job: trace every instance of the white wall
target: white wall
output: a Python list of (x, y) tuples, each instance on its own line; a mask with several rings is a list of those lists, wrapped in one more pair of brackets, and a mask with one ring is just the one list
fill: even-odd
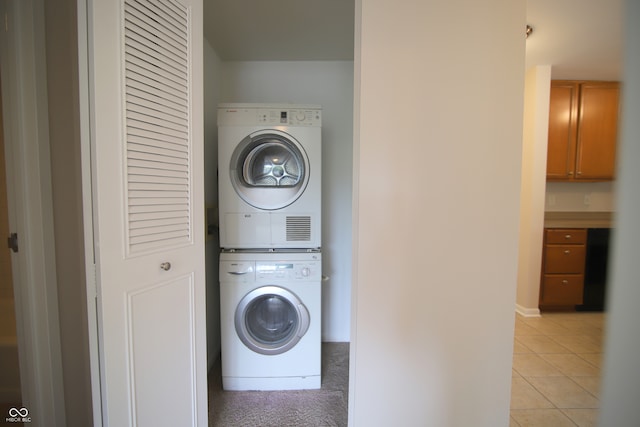
[(518, 280), (516, 302), (516, 310), (521, 314), (527, 316), (539, 316), (540, 267), (541, 263), (544, 220), (544, 209), (546, 174), (549, 105), (551, 70), (549, 65), (533, 67), (527, 71), (525, 81), (525, 98), (523, 140), (521, 198)]
[(330, 279), (323, 283), (322, 341), (350, 341), (351, 241), (351, 223), (353, 120), (353, 62), (349, 61), (273, 61), (253, 62), (223, 62), (221, 70), (221, 93), (220, 102), (273, 102), (319, 104), (323, 106), (322, 151), (322, 227), (323, 274)]
[[(217, 169), (217, 107), (220, 97), (220, 74), (221, 62), (208, 41), (204, 38), (203, 42), (204, 86), (204, 134), (205, 192), (206, 206), (213, 208), (208, 210), (209, 214), (216, 213), (218, 194)], [(220, 352), (219, 266), (219, 240), (217, 228), (211, 228), (211, 233), (206, 240), (205, 253), (207, 301), (207, 336), (208, 368), (212, 366)], [(208, 223), (216, 223), (215, 218), (208, 218)]]
[(354, 426), (508, 426), (517, 265), (523, 107), (525, 0), (394, 1), (356, 0), (356, 108), (354, 164), (354, 276), (350, 387), (350, 423)]
[(546, 189), (545, 210), (549, 212), (614, 212), (616, 203), (615, 196), (615, 182), (580, 183), (572, 182), (567, 183), (557, 182), (549, 182)]
[(638, 283), (638, 254), (640, 250), (640, 228), (637, 223), (640, 216), (640, 193), (637, 186), (640, 181), (640, 170), (637, 166), (637, 161), (640, 157), (640, 123), (637, 119), (640, 115), (640, 30), (637, 24), (640, 20), (640, 1), (626, 0), (625, 61), (623, 81), (621, 136), (618, 155), (619, 167), (617, 190), (619, 197), (616, 207), (617, 227), (613, 237), (610, 286), (608, 292), (608, 312), (602, 392), (602, 404), (598, 426), (627, 426), (638, 425), (638, 403), (640, 399), (640, 358), (640, 335), (637, 330), (640, 320), (640, 287)]

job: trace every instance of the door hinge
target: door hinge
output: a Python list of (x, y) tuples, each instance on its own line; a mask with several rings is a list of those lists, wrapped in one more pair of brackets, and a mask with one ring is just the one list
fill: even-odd
[(17, 233), (11, 233), (9, 238), (7, 240), (9, 250), (10, 249), (15, 253), (19, 252), (18, 251), (18, 237)]

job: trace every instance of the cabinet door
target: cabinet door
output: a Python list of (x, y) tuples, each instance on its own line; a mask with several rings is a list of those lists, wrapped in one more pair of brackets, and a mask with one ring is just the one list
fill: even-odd
[(583, 275), (544, 275), (541, 290), (540, 304), (554, 306), (567, 306), (583, 304), (584, 283), (584, 279)]
[(619, 91), (619, 84), (614, 82), (589, 82), (581, 84), (580, 110), (579, 110), (577, 143), (576, 172), (575, 178), (594, 180), (609, 180), (614, 179), (618, 117)]
[(584, 272), (585, 262), (585, 245), (547, 245), (545, 249), (544, 266), (545, 264), (544, 272), (547, 274), (581, 274)]
[(578, 92), (579, 86), (576, 82), (558, 81), (552, 81), (550, 92), (549, 127), (547, 161), (547, 180), (566, 180), (572, 178), (574, 173), (575, 145), (576, 139), (578, 110)]

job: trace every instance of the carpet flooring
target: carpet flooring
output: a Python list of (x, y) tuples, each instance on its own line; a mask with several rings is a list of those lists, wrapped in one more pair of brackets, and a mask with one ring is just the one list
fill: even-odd
[(208, 379), (209, 403), (209, 425), (217, 427), (282, 427), (286, 426), (305, 427), (338, 427), (347, 426), (348, 400), (349, 343), (322, 343), (322, 384), (320, 390), (262, 391), (222, 391), (221, 368), (219, 357), (212, 369)]

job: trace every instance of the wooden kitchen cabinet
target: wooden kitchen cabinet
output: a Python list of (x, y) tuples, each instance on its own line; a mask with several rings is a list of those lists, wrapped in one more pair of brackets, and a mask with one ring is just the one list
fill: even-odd
[(619, 98), (619, 82), (563, 81), (551, 81), (547, 162), (547, 181), (600, 181), (613, 180), (615, 173), (615, 167)]
[(587, 229), (565, 228), (546, 228), (544, 234), (540, 296), (540, 309), (547, 309), (572, 308), (583, 303), (585, 262), (587, 235)]

